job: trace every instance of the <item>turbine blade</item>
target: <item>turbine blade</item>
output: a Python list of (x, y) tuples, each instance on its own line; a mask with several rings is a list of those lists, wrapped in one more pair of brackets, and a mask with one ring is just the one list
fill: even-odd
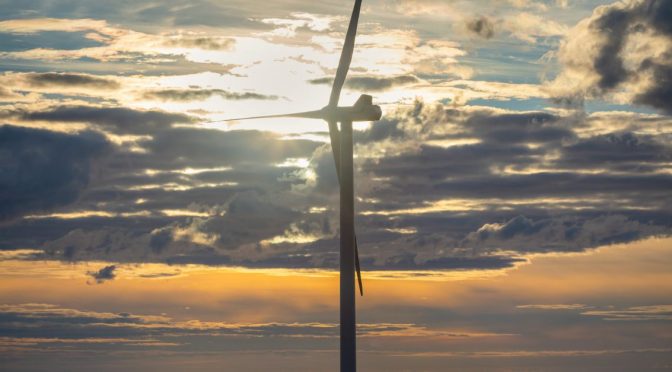
[(225, 122), (238, 121), (255, 119), (278, 118), (288, 117), (299, 118), (311, 118), (320, 119), (323, 115), (321, 110), (317, 110), (315, 111), (311, 111), (294, 113), (282, 114), (269, 115), (248, 117), (234, 118), (225, 119), (210, 121), (205, 123)]
[[(337, 172), (337, 178), (340, 184), (340, 133), (336, 121), (328, 121), (332, 152), (333, 155)], [(363, 296), (363, 287), (361, 273), (356, 235), (355, 236), (354, 244), (355, 252), (355, 265), (358, 282), (360, 291), (360, 295)]]
[(354, 6), (342, 51), (337, 71), (332, 88), (329, 102), (329, 106), (333, 107), (337, 106), (339, 99), (341, 90), (345, 81), (349, 69), (353, 54), (356, 33), (358, 24), (358, 20), (361, 6), (361, 0), (356, 0)]
[(338, 179), (340, 184), (340, 133), (336, 121), (328, 121), (330, 140), (336, 168)]
[(359, 257), (357, 240), (355, 234), (354, 238), (355, 258), (355, 265), (356, 273), (360, 291), (360, 296), (363, 296), (363, 287), (361, 273)]

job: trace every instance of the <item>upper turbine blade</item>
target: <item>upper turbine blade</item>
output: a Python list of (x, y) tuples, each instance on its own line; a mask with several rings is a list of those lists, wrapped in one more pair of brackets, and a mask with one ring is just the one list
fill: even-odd
[(345, 40), (336, 74), (332, 88), (329, 102), (329, 106), (334, 107), (338, 104), (340, 93), (346, 78), (349, 69), (353, 54), (356, 33), (358, 24), (358, 20), (361, 6), (361, 0), (356, 0), (351, 17)]

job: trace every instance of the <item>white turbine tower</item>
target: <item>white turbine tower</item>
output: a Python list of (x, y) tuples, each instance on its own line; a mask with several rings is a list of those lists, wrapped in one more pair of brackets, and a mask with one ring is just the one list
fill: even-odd
[[(382, 112), (380, 107), (372, 104), (372, 96), (362, 94), (352, 107), (338, 107), (341, 91), (347, 75), (352, 58), (361, 5), (361, 0), (356, 0), (352, 13), (328, 105), (319, 110), (287, 114), (259, 116), (225, 120), (230, 121), (253, 119), (290, 117), (324, 119), (328, 124), (332, 149), (340, 186), (340, 368), (342, 372), (352, 372), (356, 371), (355, 272), (357, 276), (361, 296), (363, 291), (357, 244), (354, 229), (353, 137), (352, 123), (358, 121), (376, 121), (381, 118)], [(341, 124), (340, 132), (337, 123)]]

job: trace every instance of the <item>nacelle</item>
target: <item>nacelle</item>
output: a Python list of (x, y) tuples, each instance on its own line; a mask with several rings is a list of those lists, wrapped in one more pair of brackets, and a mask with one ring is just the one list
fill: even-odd
[(336, 108), (324, 107), (321, 111), (321, 115), (324, 120), (329, 121), (335, 121), (339, 122), (346, 121), (354, 122), (367, 121), (378, 121), (382, 116), (382, 111), (379, 105), (372, 105), (372, 97), (368, 95), (361, 95), (357, 102), (352, 107), (334, 107)]

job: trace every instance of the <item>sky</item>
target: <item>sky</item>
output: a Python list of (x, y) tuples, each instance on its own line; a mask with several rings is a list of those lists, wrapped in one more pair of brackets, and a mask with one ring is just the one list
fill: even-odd
[[(352, 1), (178, 1), (0, 0), (0, 366), (7, 371), (230, 370), (326, 371), (338, 369), (338, 186), (326, 123), (307, 119), (275, 119), (223, 122), (229, 118), (314, 110), (326, 106), (352, 6)], [(366, 371), (632, 371), (672, 369), (672, 1), (663, 0), (602, 1), (552, 0), (364, 0), (354, 55), (340, 103), (351, 106), (361, 94), (370, 94), (384, 112), (381, 121), (355, 123), (355, 216), (365, 295), (357, 298), (358, 365)]]

